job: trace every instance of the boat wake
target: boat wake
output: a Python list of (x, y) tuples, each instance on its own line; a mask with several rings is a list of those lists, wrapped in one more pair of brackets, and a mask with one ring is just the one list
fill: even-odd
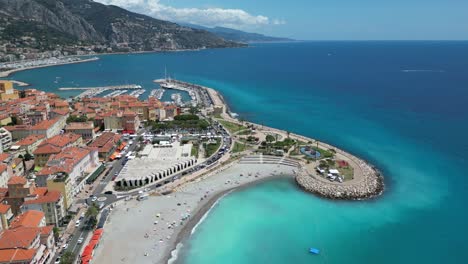
[(176, 246), (176, 248), (171, 252), (171, 256), (168, 260), (167, 264), (171, 264), (175, 263), (176, 259), (177, 261), (179, 251), (182, 249), (183, 245), (182, 243), (178, 243)]
[(442, 70), (432, 70), (416, 69), (404, 69), (406, 70), (401, 70), (401, 72), (409, 73), (414, 72), (425, 72), (442, 73), (446, 71)]

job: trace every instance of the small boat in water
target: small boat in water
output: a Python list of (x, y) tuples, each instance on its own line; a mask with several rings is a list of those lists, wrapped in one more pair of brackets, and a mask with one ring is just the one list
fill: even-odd
[(320, 253), (320, 250), (316, 248), (310, 248), (309, 251), (309, 253), (317, 255)]

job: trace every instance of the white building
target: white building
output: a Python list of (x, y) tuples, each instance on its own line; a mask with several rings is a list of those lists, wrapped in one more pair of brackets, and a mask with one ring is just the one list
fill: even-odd
[(3, 153), (3, 151), (10, 148), (12, 143), (12, 136), (10, 132), (4, 128), (0, 128), (0, 153)]

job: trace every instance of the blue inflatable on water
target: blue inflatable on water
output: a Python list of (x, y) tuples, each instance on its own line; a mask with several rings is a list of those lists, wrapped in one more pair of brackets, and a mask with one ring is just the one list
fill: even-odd
[(309, 253), (315, 254), (319, 254), (320, 252), (320, 250), (316, 248), (310, 248), (309, 251)]

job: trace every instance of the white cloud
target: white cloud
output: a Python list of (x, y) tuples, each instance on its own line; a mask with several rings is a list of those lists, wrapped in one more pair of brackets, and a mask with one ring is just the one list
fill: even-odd
[(160, 3), (160, 0), (94, 0), (102, 3), (115, 5), (136, 12), (148, 15), (159, 19), (177, 22), (191, 23), (210, 27), (219, 26), (241, 29), (250, 29), (268, 25), (281, 25), (285, 24), (285, 20), (271, 19), (262, 15), (253, 15), (243, 10), (239, 9), (207, 8), (177, 8)]
[(282, 25), (286, 24), (286, 21), (281, 19), (274, 19), (272, 22), (273, 25)]

